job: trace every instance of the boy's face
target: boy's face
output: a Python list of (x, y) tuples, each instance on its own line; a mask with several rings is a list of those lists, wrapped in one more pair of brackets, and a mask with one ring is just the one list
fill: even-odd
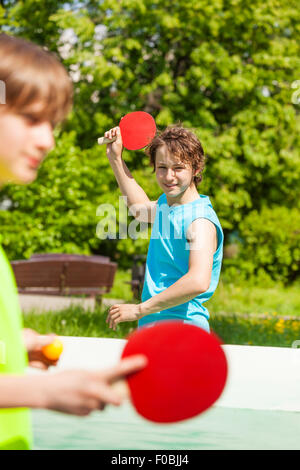
[(40, 107), (40, 103), (35, 103), (25, 112), (18, 114), (7, 109), (4, 105), (0, 105), (0, 183), (12, 182), (19, 184), (26, 184), (34, 181), (37, 175), (37, 171), (46, 154), (54, 145), (53, 129), (50, 121), (36, 121), (34, 115)]
[(178, 199), (193, 183), (193, 172), (192, 167), (182, 162), (177, 158), (173, 157), (168, 151), (167, 147), (164, 145), (157, 149), (155, 163), (157, 182), (166, 195), (169, 200)]

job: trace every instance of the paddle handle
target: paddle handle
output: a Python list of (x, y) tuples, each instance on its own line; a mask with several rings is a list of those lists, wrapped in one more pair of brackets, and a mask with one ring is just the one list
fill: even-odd
[(130, 399), (130, 391), (126, 381), (124, 380), (118, 380), (111, 385), (114, 391), (116, 391), (123, 401), (125, 399)]
[(108, 144), (115, 142), (117, 140), (117, 136), (111, 139), (104, 137), (102, 137), (98, 138), (98, 143), (99, 145)]

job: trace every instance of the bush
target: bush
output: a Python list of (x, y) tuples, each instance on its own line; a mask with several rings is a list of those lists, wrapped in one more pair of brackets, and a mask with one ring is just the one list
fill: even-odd
[(224, 259), (225, 277), (240, 277), (246, 280), (250, 277), (255, 278), (257, 283), (268, 284), (271, 280), (282, 282), (285, 284), (295, 281), (300, 273), (300, 212), (297, 208), (290, 209), (283, 207), (276, 207), (268, 208), (264, 207), (260, 212), (256, 211), (252, 211), (240, 224), (239, 229), (239, 235), (242, 241), (238, 241), (239, 247), (238, 253), (233, 259)]
[[(36, 251), (117, 254), (119, 266), (129, 267), (132, 253), (146, 253), (149, 240), (137, 239), (99, 240), (95, 235), (97, 207), (104, 202), (117, 206), (116, 182), (105, 156), (105, 150), (97, 145), (97, 139), (104, 131), (117, 124), (123, 115), (132, 110), (147, 110), (154, 116), (159, 129), (179, 121), (196, 132), (202, 142), (207, 158), (207, 165), (199, 191), (210, 196), (226, 236), (241, 225), (246, 215), (254, 209), (260, 212), (264, 205), (275, 206), (299, 207), (300, 146), (298, 92), (294, 87), (300, 77), (299, 30), (300, 11), (296, 0), (213, 1), (179, 0), (175, 2), (140, 0), (118, 2), (102, 1), (69, 2), (72, 8), (61, 8), (62, 2), (25, 1), (10, 0), (0, 3), (0, 28), (33, 41), (58, 54), (74, 80), (74, 108), (66, 124), (65, 132), (57, 135), (57, 146), (42, 166), (38, 180), (28, 188), (12, 187), (1, 189), (0, 202), (10, 200), (12, 205), (7, 212), (0, 215), (3, 243), (10, 259), (25, 257)], [(295, 256), (289, 239), (284, 252), (285, 239), (277, 244), (276, 234), (271, 237), (279, 251), (273, 258), (280, 261), (277, 269), (272, 263), (264, 234), (255, 244), (247, 239), (243, 258), (247, 276), (251, 272), (287, 279), (297, 276), (297, 272), (289, 258)], [(140, 152), (126, 152), (123, 159), (149, 197), (155, 199), (160, 194), (146, 157)], [(259, 266), (254, 266), (253, 258), (256, 245), (267, 252), (256, 256)], [(281, 233), (293, 218), (273, 226)], [(260, 256), (268, 260), (261, 263)], [(65, 39), (72, 32), (72, 39)]]

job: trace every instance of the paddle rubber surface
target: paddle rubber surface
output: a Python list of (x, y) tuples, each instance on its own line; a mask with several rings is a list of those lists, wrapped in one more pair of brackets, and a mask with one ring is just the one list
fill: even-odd
[(154, 118), (149, 114), (145, 112), (141, 111), (136, 111), (138, 112), (133, 112), (126, 115), (122, 118), (119, 124), (120, 129), (122, 137), (124, 147), (129, 150), (135, 150), (142, 149), (150, 143), (154, 137), (156, 132), (156, 126)]
[(142, 370), (128, 377), (127, 381), (131, 394), (131, 400), (138, 413), (148, 420), (160, 423), (169, 423), (183, 420), (195, 416), (209, 408), (220, 396), (225, 386), (227, 375), (227, 361), (219, 339), (212, 333), (208, 333), (199, 327), (178, 322), (163, 322), (152, 327), (145, 327), (133, 333), (130, 337), (123, 351), (122, 358), (138, 353), (144, 354), (148, 359), (148, 365)]

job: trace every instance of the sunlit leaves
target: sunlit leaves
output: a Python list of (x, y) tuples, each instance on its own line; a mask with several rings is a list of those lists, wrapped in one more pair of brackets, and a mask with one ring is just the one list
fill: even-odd
[[(300, 12), (297, 0), (254, 0), (248, 3), (243, 0), (135, 0), (71, 2), (69, 10), (60, 1), (35, 2), (28, 0), (14, 3), (4, 11), (0, 9), (0, 26), (5, 16), (6, 28), (57, 51), (74, 79), (75, 93), (74, 109), (62, 135), (58, 136), (58, 146), (40, 171), (40, 179), (29, 188), (16, 188), (2, 191), (3, 196), (12, 198), (16, 210), (0, 213), (10, 234), (6, 240), (11, 254), (16, 253), (21, 256), (23, 250), (37, 249), (37, 239), (41, 240), (40, 249), (83, 250), (118, 252), (120, 263), (127, 263), (127, 255), (136, 251), (147, 251), (147, 241), (118, 240), (105, 245), (95, 237), (97, 204), (110, 201), (117, 207), (119, 193), (115, 179), (106, 159), (104, 150), (96, 145), (97, 137), (118, 123), (121, 116), (132, 110), (146, 110), (154, 116), (159, 128), (178, 122), (194, 129), (201, 140), (207, 157), (207, 164), (199, 192), (209, 195), (224, 228), (226, 243), (233, 231), (246, 235), (246, 228), (240, 224), (247, 219), (252, 237), (247, 235), (248, 248), (256, 251), (255, 232), (262, 229), (257, 220), (265, 207), (300, 210), (300, 119), (297, 89), (293, 88), (300, 78)], [(124, 152), (124, 159), (152, 200), (161, 194), (144, 152)], [(34, 242), (30, 245), (30, 227), (19, 246), (18, 236), (13, 234), (17, 219), (21, 225), (23, 212), (36, 219)], [(261, 257), (255, 257), (255, 267), (245, 251), (246, 261), (254, 272), (258, 264), (263, 270), (269, 251), (265, 247)], [(296, 261), (283, 254), (291, 267)], [(252, 221), (251, 214), (254, 209), (258, 215)], [(275, 230), (286, 230), (283, 225)]]

